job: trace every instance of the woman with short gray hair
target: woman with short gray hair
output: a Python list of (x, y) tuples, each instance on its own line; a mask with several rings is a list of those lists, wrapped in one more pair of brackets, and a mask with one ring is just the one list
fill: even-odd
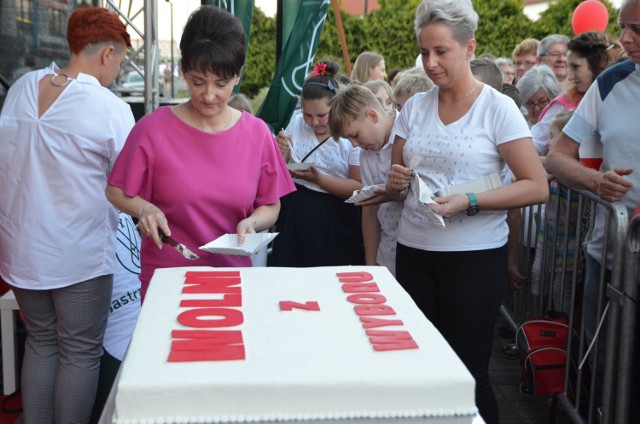
[(420, 30), (429, 24), (444, 23), (450, 26), (454, 37), (459, 43), (465, 43), (472, 39), (475, 35), (478, 25), (479, 16), (475, 11), (470, 0), (437, 2), (439, 7), (430, 7), (430, 3), (434, 3), (434, 1), (424, 0), (418, 7), (416, 12), (415, 27), (416, 35), (419, 36)]
[(529, 126), (536, 124), (540, 114), (550, 101), (559, 95), (563, 89), (561, 85), (557, 80), (552, 70), (547, 65), (538, 65), (525, 74), (516, 84), (519, 91), (522, 102), (526, 111), (526, 116)]
[[(470, 70), (476, 47), (474, 35), (478, 25), (478, 17), (469, 0), (424, 0), (416, 11), (415, 28), (423, 69), (435, 86), (429, 91), (416, 94), (405, 103), (394, 125), (395, 139), (392, 149), (392, 166), (388, 175), (387, 194), (404, 203), (397, 234), (396, 277), (424, 314), (441, 333), (469, 370), (476, 382), (475, 396), (480, 415), (487, 424), (499, 423), (499, 411), (488, 374), (494, 326), (507, 285), (507, 240), (509, 231), (506, 220), (506, 210), (546, 201), (548, 194), (546, 176), (532, 144), (527, 123), (512, 99), (478, 81)], [(474, 193), (442, 195), (426, 206), (415, 187), (416, 176), (434, 193), (501, 171), (506, 163), (515, 174), (516, 182), (491, 190)]]

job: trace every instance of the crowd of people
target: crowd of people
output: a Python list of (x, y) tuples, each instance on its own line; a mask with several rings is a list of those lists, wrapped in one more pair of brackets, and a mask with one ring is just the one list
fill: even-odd
[[(570, 38), (556, 33), (539, 40), (527, 38), (514, 47), (511, 58), (476, 55), (478, 16), (470, 1), (424, 0), (417, 9), (414, 29), (420, 54), (415, 68), (386, 70), (384, 56), (372, 51), (359, 54), (349, 79), (340, 72), (337, 62), (317, 61), (301, 88), (299, 105), (286, 128), (272, 129), (253, 115), (245, 97), (233, 93), (245, 64), (245, 34), (239, 19), (214, 6), (202, 6), (189, 17), (180, 40), (181, 67), (190, 95), (183, 104), (161, 107), (135, 123), (129, 107), (107, 89), (119, 73), (131, 41), (124, 25), (113, 13), (99, 7), (79, 7), (70, 17), (67, 34), (71, 55), (64, 69), (55, 64), (24, 74), (9, 91), (0, 118), (0, 189), (5, 196), (0, 205), (0, 276), (12, 286), (25, 321), (27, 336), (21, 380), (25, 423), (95, 423), (155, 268), (189, 266), (252, 267), (251, 258), (207, 253), (197, 248), (226, 233), (237, 234), (240, 244), (248, 234), (274, 229), (278, 232), (267, 266), (302, 267), (345, 265), (379, 265), (387, 267), (456, 352), (476, 380), (476, 404), (485, 423), (499, 423), (499, 413), (488, 372), (495, 321), (505, 293), (525, 281), (512, 264), (520, 208), (549, 201), (549, 177), (595, 193), (607, 202), (621, 201), (631, 212), (640, 201), (640, 174), (634, 171), (640, 121), (634, 118), (640, 87), (640, 0), (623, 0), (618, 21), (622, 31), (618, 39), (592, 30)], [(610, 264), (599, 262), (607, 229), (599, 227), (587, 244), (588, 260), (585, 282), (585, 308), (595, 308), (594, 286), (603, 266), (610, 273)], [(139, 278), (119, 277), (116, 245), (125, 243), (137, 256)], [(592, 169), (580, 163), (582, 146), (599, 145), (603, 164)], [(114, 302), (138, 303), (124, 319), (113, 319)], [(199, 255), (196, 259), (182, 255), (165, 241), (174, 239)], [(372, 197), (354, 204), (345, 201), (366, 187)], [(481, 182), (496, 175), (500, 182), (487, 189)], [(115, 238), (137, 225), (137, 237)], [(545, 295), (537, 284), (530, 287), (536, 296)], [(117, 350), (106, 339), (118, 339)]]

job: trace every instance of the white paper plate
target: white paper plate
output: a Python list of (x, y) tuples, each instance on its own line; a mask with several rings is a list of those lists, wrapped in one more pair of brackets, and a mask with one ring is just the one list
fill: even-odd
[(287, 166), (290, 171), (306, 171), (310, 169), (310, 168), (313, 163), (291, 163), (287, 164)]
[(213, 253), (240, 256), (249, 256), (255, 253), (265, 246), (279, 234), (277, 233), (251, 233), (245, 235), (245, 243), (241, 246), (237, 246), (237, 234), (225, 234), (201, 247), (199, 249)]
[(345, 200), (345, 203), (355, 203), (363, 201), (371, 198), (377, 195), (374, 191), (376, 188), (380, 187), (384, 188), (384, 184), (366, 186), (359, 190), (354, 191), (354, 193), (349, 199)]

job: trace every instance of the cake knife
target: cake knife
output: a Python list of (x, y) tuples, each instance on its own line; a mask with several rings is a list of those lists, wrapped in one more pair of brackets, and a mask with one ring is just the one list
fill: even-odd
[(167, 244), (171, 246), (177, 250), (181, 255), (188, 259), (193, 260), (199, 259), (198, 255), (194, 253), (184, 245), (178, 242), (171, 237), (166, 235), (163, 231), (159, 230), (159, 235), (162, 242)]

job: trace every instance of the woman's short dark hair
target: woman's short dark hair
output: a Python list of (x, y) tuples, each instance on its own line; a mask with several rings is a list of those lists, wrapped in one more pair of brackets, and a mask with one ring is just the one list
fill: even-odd
[(245, 35), (243, 27), (240, 21), (225, 10), (214, 6), (203, 5), (191, 14), (184, 28), (180, 43), (180, 48), (182, 56), (181, 65), (183, 73), (195, 70), (202, 72), (209, 72), (226, 79), (230, 79), (240, 74), (245, 61)]

